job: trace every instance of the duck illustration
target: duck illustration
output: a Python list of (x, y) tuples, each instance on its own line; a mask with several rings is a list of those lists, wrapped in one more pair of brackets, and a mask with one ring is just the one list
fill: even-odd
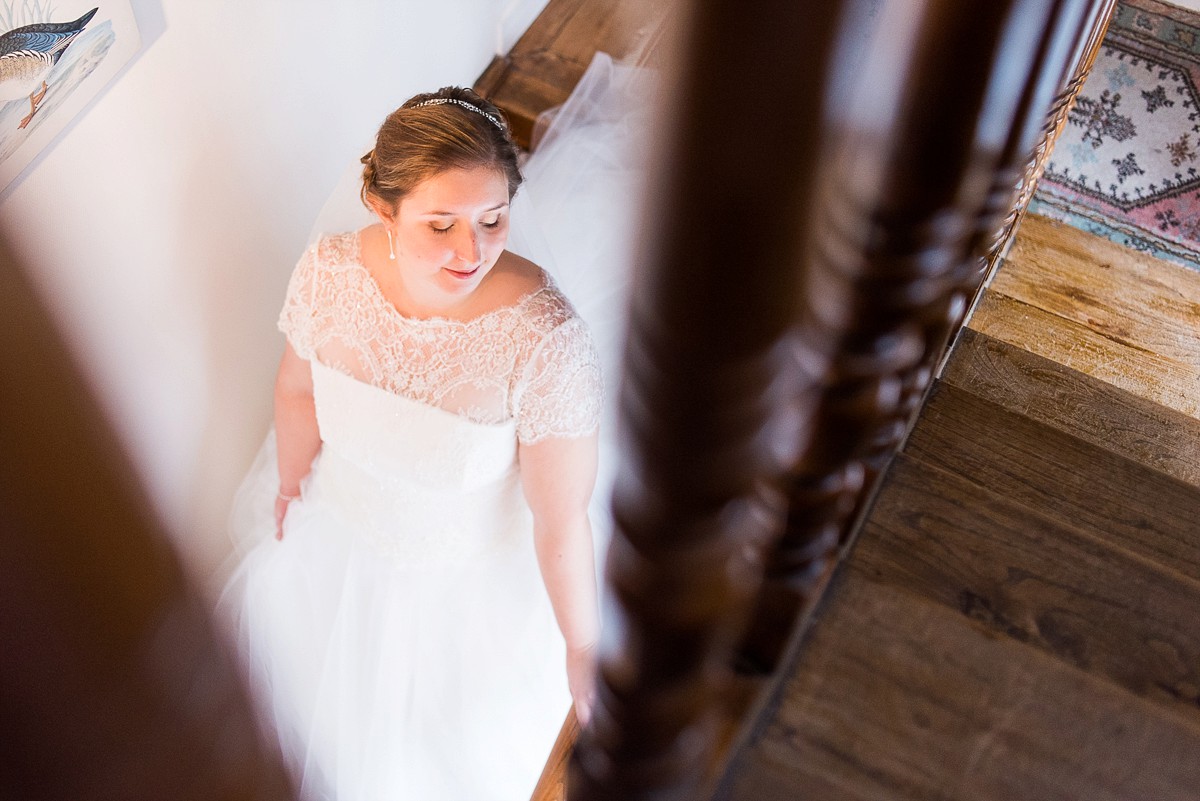
[(19, 129), (26, 128), (37, 112), (49, 88), (45, 76), (62, 56), (65, 50), (83, 30), (99, 9), (94, 8), (75, 21), (66, 23), (37, 23), (16, 28), (0, 36), (0, 103), (28, 95), (32, 111), (20, 122)]

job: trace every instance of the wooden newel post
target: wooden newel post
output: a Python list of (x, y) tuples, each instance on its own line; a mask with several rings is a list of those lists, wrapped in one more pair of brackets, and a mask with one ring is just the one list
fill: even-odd
[(620, 406), (624, 454), (613, 502), (616, 526), (606, 569), (606, 628), (600, 651), (598, 696), (593, 720), (578, 742), (568, 784), (570, 801), (694, 798), (713, 767), (718, 702), (759, 576), (758, 547), (777, 536), (785, 507), (775, 479), (790, 457), (795, 427), (777, 413), (790, 397), (788, 337), (797, 311), (799, 268), (838, 3), (783, 0), (718, 0), (694, 5), (683, 64), (672, 92), (674, 102), (644, 218), (645, 246), (636, 273)]

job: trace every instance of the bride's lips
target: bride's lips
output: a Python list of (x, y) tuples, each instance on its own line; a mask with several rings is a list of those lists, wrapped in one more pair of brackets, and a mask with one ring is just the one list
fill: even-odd
[(473, 269), (468, 271), (460, 271), (447, 268), (443, 268), (452, 275), (457, 278), (466, 279), (473, 277), (480, 269), (478, 266)]

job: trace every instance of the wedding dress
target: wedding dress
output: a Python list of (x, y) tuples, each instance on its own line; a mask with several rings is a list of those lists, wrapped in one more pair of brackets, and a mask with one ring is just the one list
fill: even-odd
[[(524, 221), (514, 205), (514, 248), (557, 265), (557, 274), (517, 303), (469, 321), (407, 319), (391, 306), (361, 262), (357, 232), (318, 237), (293, 272), (279, 325), (298, 354), (310, 362), (322, 446), (298, 500), (288, 507), (283, 541), (274, 541), (273, 507), (278, 484), (274, 437), (269, 435), (236, 499), (232, 527), (244, 553), (220, 602), (246, 663), (254, 695), (300, 785), (302, 798), (344, 801), (527, 801), (569, 707), (564, 648), (534, 556), (531, 515), (520, 488), (517, 444), (591, 434), (601, 417), (602, 381), (610, 398), (623, 304), (630, 222), (614, 217), (611, 202), (628, 218), (636, 170), (617, 156), (613, 126), (626, 124), (611, 109), (628, 101), (633, 75), (601, 58), (546, 134), (545, 148), (526, 165), (527, 185)], [(599, 356), (587, 326), (556, 284), (560, 281), (583, 293), (602, 346)], [(614, 464), (602, 464), (598, 507), (605, 507)], [(349, 194), (337, 202), (321, 216), (349, 218)], [(573, 182), (590, 174), (595, 183), (567, 188)], [(601, 430), (610, 452), (613, 432)]]

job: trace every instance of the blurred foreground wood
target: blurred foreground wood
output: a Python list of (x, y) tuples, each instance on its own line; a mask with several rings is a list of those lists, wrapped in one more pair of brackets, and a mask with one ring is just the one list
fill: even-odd
[(187, 580), (125, 456), (28, 281), (5, 249), (0, 245), (0, 415), (0, 723), (0, 800), (26, 801), (280, 801), (293, 797), (275, 755), (260, 742), (251, 710), (230, 657), (210, 626), (207, 606)]

